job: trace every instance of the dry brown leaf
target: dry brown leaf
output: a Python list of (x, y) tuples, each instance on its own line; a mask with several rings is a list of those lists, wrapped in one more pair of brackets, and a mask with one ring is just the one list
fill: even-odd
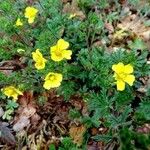
[(79, 9), (78, 5), (77, 0), (72, 0), (72, 2), (71, 3), (67, 3), (64, 5), (63, 12), (67, 14), (71, 14), (70, 15), (79, 17), (81, 20), (85, 19), (85, 16), (83, 12)]
[(19, 116), (14, 120), (16, 120), (14, 126), (13, 127), (14, 131), (18, 131), (17, 132), (22, 130), (29, 125), (30, 125), (30, 117), (31, 117), (36, 113), (36, 109), (31, 105), (26, 106), (25, 108), (21, 108), (17, 111), (20, 112)]
[(85, 126), (82, 125), (78, 127), (74, 126), (70, 128), (69, 133), (71, 138), (72, 138), (74, 143), (76, 143), (79, 147), (83, 142), (83, 137), (86, 130)]
[(111, 33), (113, 33), (114, 32), (114, 28), (112, 24), (110, 23), (105, 23), (105, 28)]
[(14, 124), (13, 129), (14, 131), (18, 132), (24, 129), (24, 127), (27, 127), (30, 123), (30, 122), (29, 118), (25, 117), (26, 116), (21, 116), (17, 122), (17, 123)]
[(0, 116), (1, 118), (4, 114), (4, 111), (2, 107), (0, 107)]
[(88, 143), (87, 150), (103, 150), (104, 148), (103, 143), (102, 145), (102, 141), (101, 143), (97, 142), (93, 142), (89, 144)]
[(145, 133), (146, 134), (150, 133), (150, 124), (147, 123), (142, 126), (137, 128), (137, 132), (141, 133)]
[(144, 18), (141, 19), (140, 17), (135, 14), (131, 14), (133, 15), (130, 15), (124, 18), (123, 19), (117, 26), (117, 28), (119, 28), (125, 31), (129, 31), (133, 33), (139, 37), (140, 37), (147, 41), (148, 40), (150, 39), (150, 27), (146, 27), (143, 22), (147, 20)]
[(0, 141), (4, 141), (3, 142), (11, 145), (15, 145), (16, 143), (15, 139), (9, 128), (6, 126), (1, 122), (0, 123)]
[(7, 60), (9, 61), (4, 61), (0, 62), (0, 72), (1, 72), (6, 75), (10, 75), (13, 71), (15, 68), (15, 62), (11, 60)]

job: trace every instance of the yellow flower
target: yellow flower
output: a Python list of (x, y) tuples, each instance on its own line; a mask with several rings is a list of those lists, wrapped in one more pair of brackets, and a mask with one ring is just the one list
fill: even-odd
[(47, 61), (40, 52), (38, 48), (36, 51), (37, 52), (32, 52), (32, 56), (34, 61), (35, 61), (35, 66), (38, 70), (43, 69), (45, 68), (45, 64)]
[(55, 88), (60, 86), (62, 81), (62, 77), (63, 79), (62, 74), (57, 73), (49, 72), (45, 78), (44, 80), (45, 80), (43, 87), (48, 90), (52, 88)]
[(75, 13), (71, 14), (70, 13), (69, 19), (71, 19), (77, 16), (77, 14)]
[(114, 75), (115, 81), (116, 79), (117, 89), (119, 91), (123, 91), (125, 88), (125, 83), (127, 83), (131, 86), (132, 86), (134, 81), (135, 81), (135, 76), (130, 73), (133, 73), (133, 68), (130, 64), (126, 65), (122, 64), (124, 63), (119, 62), (119, 63), (112, 66), (112, 70), (115, 72)]
[(25, 17), (28, 18), (28, 23), (31, 24), (33, 23), (35, 18), (38, 11), (36, 8), (32, 7), (26, 7), (25, 12)]
[(51, 55), (51, 59), (54, 61), (60, 61), (64, 59), (71, 59), (72, 51), (70, 50), (65, 50), (69, 47), (69, 43), (66, 41), (62, 39), (59, 39), (56, 45), (51, 47), (50, 50)]
[(23, 24), (20, 19), (21, 18), (18, 18), (15, 24), (17, 26), (23, 26)]
[(19, 90), (17, 89), (13, 86), (9, 86), (4, 88), (3, 87), (2, 92), (7, 96), (9, 97), (7, 98), (12, 97), (13, 97), (14, 100), (17, 100), (19, 95), (23, 95), (23, 93)]

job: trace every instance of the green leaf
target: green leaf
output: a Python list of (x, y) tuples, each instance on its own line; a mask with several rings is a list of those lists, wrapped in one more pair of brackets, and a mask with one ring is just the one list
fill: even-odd
[(91, 138), (97, 141), (101, 141), (108, 142), (111, 140), (112, 140), (112, 136), (108, 135), (94, 135), (96, 136), (92, 136)]
[(116, 130), (119, 126), (120, 127), (126, 126), (131, 124), (131, 121), (127, 121), (127, 119), (129, 116), (129, 115), (132, 111), (131, 106), (127, 106), (125, 107), (123, 112), (119, 112), (121, 113), (117, 116), (113, 114), (109, 115), (108, 117), (108, 121), (110, 121), (110, 125), (112, 128), (116, 128)]
[(56, 145), (52, 144), (49, 146), (49, 150), (56, 150), (55, 146)]
[(144, 25), (147, 27), (149, 27), (150, 25), (150, 20), (146, 20), (148, 21), (144, 21)]
[(78, 110), (74, 109), (70, 109), (69, 112), (69, 118), (73, 119), (78, 118), (81, 116), (80, 112)]
[(8, 100), (6, 107), (6, 109), (12, 109), (12, 110), (18, 107), (20, 105), (14, 101), (10, 100)]
[(150, 120), (150, 101), (145, 101), (141, 102), (139, 107), (138, 108), (136, 112), (136, 116), (139, 120), (140, 119)]
[(138, 39), (137, 37), (137, 39), (130, 43), (128, 44), (130, 45), (128, 45), (130, 49), (131, 49), (140, 50), (138, 49), (143, 50), (147, 48), (143, 40), (142, 39)]

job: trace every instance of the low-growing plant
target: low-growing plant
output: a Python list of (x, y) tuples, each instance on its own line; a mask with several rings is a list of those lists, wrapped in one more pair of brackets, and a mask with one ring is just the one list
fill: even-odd
[[(123, 29), (115, 29), (112, 41), (108, 36), (108, 32), (105, 26), (107, 23), (115, 25), (122, 16), (121, 9), (121, 5), (118, 1), (114, 0), (110, 3), (105, 0), (100, 1), (90, 0), (78, 0), (77, 5), (83, 12), (84, 16), (65, 13), (63, 9), (63, 2), (60, 0), (38, 0), (34, 2), (4, 0), (6, 1), (0, 2), (0, 62), (0, 70), (5, 61), (11, 60), (15, 62), (14, 67), (9, 75), (0, 72), (0, 85), (1, 91), (0, 95), (1, 99), (9, 101), (5, 108), (5, 112), (2, 118), (10, 120), (13, 113), (18, 106), (16, 102), (26, 92), (31, 90), (39, 95), (38, 102), (42, 105), (47, 99), (42, 94), (52, 90), (57, 92), (58, 95), (63, 96), (64, 101), (69, 101), (72, 95), (79, 95), (87, 106), (88, 112), (86, 115), (82, 113), (74, 108), (69, 111), (69, 118), (73, 120), (78, 119), (79, 124), (84, 124), (86, 128), (86, 132), (84, 135), (85, 140), (81, 146), (77, 146), (70, 137), (65, 137), (60, 144), (59, 150), (75, 150), (86, 149), (87, 140), (91, 139), (97, 141), (104, 141), (107, 147), (111, 146), (115, 143), (114, 148), (127, 149), (136, 149), (134, 148), (148, 149), (150, 139), (149, 135), (145, 135), (137, 132), (137, 127), (142, 124), (146, 123), (150, 121), (150, 113), (149, 109), (150, 103), (150, 87), (146, 87), (146, 92), (140, 96), (140, 100), (137, 100), (138, 90), (143, 84), (140, 79), (149, 76), (150, 72), (150, 66), (147, 62), (148, 55), (148, 48), (140, 37), (135, 36), (123, 45), (119, 46), (114, 50), (112, 45), (125, 38), (129, 38), (131, 33)], [(94, 127), (98, 128), (102, 127), (107, 129), (106, 134), (98, 134), (91, 136), (88, 131)], [(104, 13), (111, 5), (111, 3), (116, 5), (114, 12)], [(144, 12), (144, 16), (148, 9), (140, 8), (139, 16)], [(50, 149), (56, 149), (52, 144)], [(130, 5), (135, 4), (131, 1), (129, 1)], [(98, 41), (101, 45), (95, 45)]]

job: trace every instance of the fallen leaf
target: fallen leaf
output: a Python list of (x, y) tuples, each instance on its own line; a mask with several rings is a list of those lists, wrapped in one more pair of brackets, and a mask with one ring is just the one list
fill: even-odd
[(70, 128), (69, 132), (70, 136), (73, 140), (73, 142), (77, 144), (79, 146), (81, 146), (83, 142), (83, 137), (86, 130), (85, 126), (82, 125), (78, 127), (74, 126)]
[(4, 111), (2, 107), (0, 107), (0, 116), (1, 118), (4, 114)]
[(141, 133), (148, 134), (150, 133), (150, 124), (147, 123), (142, 126), (137, 128), (137, 132)]
[[(81, 20), (85, 19), (85, 16), (83, 12), (79, 9), (77, 0), (72, 0), (72, 1), (70, 4), (69, 2), (64, 5), (63, 12), (70, 15), (75, 17), (75, 16), (81, 19)], [(71, 16), (70, 20), (72, 18)]]
[(8, 127), (1, 122), (0, 123), (0, 140), (7, 144), (11, 145), (15, 145), (16, 143), (16, 141), (13, 135)]
[(129, 15), (125, 17), (120, 21), (122, 22), (117, 25), (117, 28), (121, 29), (125, 31), (129, 31), (135, 34), (136, 35), (138, 36), (136, 37), (140, 37), (145, 40), (146, 40), (146, 41), (150, 39), (150, 27), (145, 26), (144, 23), (146, 20), (147, 19), (143, 18), (142, 19), (138, 16), (135, 14), (131, 14), (133, 15)]
[(26, 127), (30, 125), (30, 117), (31, 117), (36, 113), (36, 109), (31, 105), (29, 105), (23, 108), (21, 108), (17, 111), (21, 113), (19, 115), (15, 120), (15, 122), (13, 126), (14, 131), (18, 131), (17, 132), (22, 130)]
[(105, 25), (104, 25), (107, 30), (111, 33), (115, 32), (114, 31), (114, 28), (112, 24), (110, 23), (105, 23)]
[(98, 142), (93, 142), (90, 144), (89, 145), (88, 143), (87, 150), (103, 150), (104, 146), (99, 147)]
[(30, 123), (30, 122), (29, 118), (25, 116), (21, 116), (17, 122), (17, 123), (14, 124), (13, 129), (14, 131), (18, 132), (24, 129), (24, 127), (27, 127)]

